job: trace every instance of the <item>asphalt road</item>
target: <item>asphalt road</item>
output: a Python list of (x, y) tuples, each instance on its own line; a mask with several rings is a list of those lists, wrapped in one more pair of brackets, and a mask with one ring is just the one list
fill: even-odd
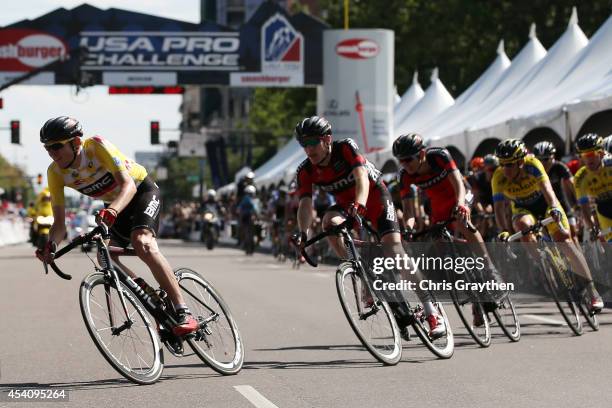
[[(70, 401), (46, 404), (40, 402), (0, 403), (0, 406), (141, 407), (342, 407), (552, 407), (571, 406), (610, 407), (612, 399), (612, 310), (600, 315), (601, 329), (597, 334), (589, 330), (581, 337), (572, 336), (551, 304), (520, 305), (523, 334), (520, 343), (511, 343), (496, 329), (491, 347), (482, 350), (472, 342), (450, 305), (446, 307), (455, 331), (456, 350), (452, 360), (438, 360), (415, 339), (405, 345), (401, 362), (391, 368), (378, 363), (360, 346), (341, 310), (335, 290), (334, 269), (330, 267), (292, 269), (290, 263), (282, 264), (263, 254), (247, 257), (237, 250), (222, 247), (210, 252), (196, 244), (162, 241), (162, 248), (173, 266), (188, 266), (204, 274), (217, 288), (231, 307), (245, 341), (246, 356), (243, 370), (236, 376), (224, 377), (217, 374), (194, 356), (178, 358), (166, 353), (166, 365), (161, 379), (156, 385), (140, 386), (127, 382), (112, 369), (97, 351), (84, 326), (78, 306), (78, 290), (80, 279), (92, 271), (91, 262), (81, 253), (74, 251), (59, 262), (75, 279), (66, 282), (52, 274), (44, 276), (41, 264), (32, 257), (32, 248), (25, 245), (0, 248), (0, 306), (2, 313), (0, 336), (0, 385), (4, 390), (47, 387), (68, 390)], [(151, 282), (150, 274), (140, 269), (144, 278)], [(138, 265), (137, 260), (129, 259), (127, 264)]]

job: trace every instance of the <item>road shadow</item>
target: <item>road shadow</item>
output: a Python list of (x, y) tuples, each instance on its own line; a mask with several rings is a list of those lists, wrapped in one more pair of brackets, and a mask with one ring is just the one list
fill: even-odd
[(70, 382), (51, 382), (47, 383), (33, 382), (25, 382), (21, 383), (17, 382), (13, 383), (0, 383), (0, 388), (39, 388), (62, 389), (70, 391), (84, 390), (103, 389), (121, 388), (135, 386), (139, 384), (135, 384), (123, 378), (116, 378), (114, 379), (105, 379), (88, 381)]

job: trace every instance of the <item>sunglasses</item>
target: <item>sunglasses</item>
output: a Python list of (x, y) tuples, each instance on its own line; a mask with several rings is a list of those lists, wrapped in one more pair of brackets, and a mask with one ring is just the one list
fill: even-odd
[(321, 141), (323, 139), (316, 137), (318, 138), (310, 138), (298, 141), (300, 142), (298, 143), (302, 146), (300, 147), (314, 146), (318, 145)]
[(518, 164), (518, 162), (510, 162), (512, 163), (507, 163), (501, 164), (502, 167), (507, 168), (511, 168)]
[(59, 142), (48, 145), (44, 145), (44, 148), (48, 151), (57, 151), (61, 149), (66, 144), (70, 142), (68, 141), (64, 141), (66, 142)]
[(405, 163), (409, 163), (413, 161), (418, 159), (418, 154), (416, 155), (404, 157), (399, 159), (399, 161)]
[(580, 154), (580, 157), (585, 158), (592, 158), (597, 157), (600, 155), (600, 151), (598, 150), (594, 150), (592, 151), (591, 151), (583, 153)]

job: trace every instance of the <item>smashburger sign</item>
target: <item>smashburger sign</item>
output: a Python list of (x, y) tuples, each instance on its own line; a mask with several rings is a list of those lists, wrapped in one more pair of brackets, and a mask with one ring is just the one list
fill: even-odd
[(377, 43), (374, 40), (359, 38), (347, 39), (340, 42), (336, 45), (336, 53), (343, 57), (351, 59), (366, 59), (375, 57), (379, 53), (380, 49)]
[(66, 45), (60, 38), (41, 31), (26, 29), (5, 29), (0, 31), (0, 71), (28, 71), (43, 66), (56, 60), (66, 57), (68, 51)]

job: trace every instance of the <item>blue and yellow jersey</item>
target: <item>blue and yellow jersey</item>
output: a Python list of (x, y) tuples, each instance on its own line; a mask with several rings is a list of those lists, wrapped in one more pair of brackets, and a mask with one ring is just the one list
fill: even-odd
[(591, 171), (585, 166), (581, 167), (576, 174), (574, 180), (578, 202), (580, 204), (588, 204), (590, 197), (594, 199), (597, 205), (597, 211), (608, 218), (612, 218), (612, 157), (605, 157), (602, 162), (602, 166), (595, 172)]
[(541, 186), (541, 183), (549, 179), (547, 174), (541, 162), (532, 155), (527, 155), (524, 160), (524, 169), (527, 175), (513, 180), (508, 179), (504, 174), (503, 167), (497, 168), (494, 174), (491, 182), (492, 186), (493, 202), (502, 201), (507, 198), (512, 201), (514, 205), (521, 207), (528, 207), (538, 204), (539, 201), (544, 198)]
[(85, 195), (110, 203), (118, 196), (121, 188), (113, 174), (120, 171), (127, 171), (135, 183), (137, 187), (147, 175), (146, 169), (132, 160), (126, 157), (112, 144), (107, 140), (97, 136), (82, 141), (82, 157), (78, 168), (61, 169), (54, 161), (49, 167), (47, 173), (49, 188), (53, 205), (64, 205), (64, 187), (70, 187)]

